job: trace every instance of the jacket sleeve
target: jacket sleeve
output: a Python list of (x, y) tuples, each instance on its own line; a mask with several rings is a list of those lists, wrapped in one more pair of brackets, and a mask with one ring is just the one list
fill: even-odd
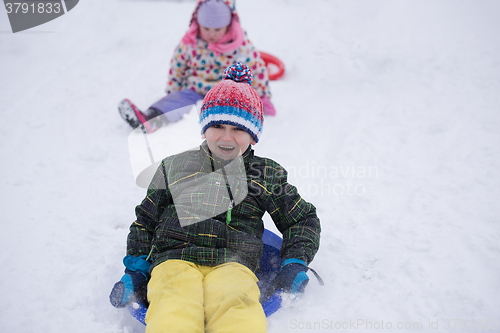
[(162, 214), (165, 208), (172, 200), (164, 174), (164, 160), (157, 170), (147, 191), (147, 195), (140, 205), (135, 208), (136, 215), (136, 219), (129, 228), (129, 232), (127, 240), (127, 254), (135, 256), (148, 255), (150, 252), (155, 229)]
[(167, 94), (184, 89), (184, 84), (187, 78), (186, 76), (188, 65), (188, 46), (181, 42), (177, 47), (170, 62), (170, 67), (167, 84), (166, 91)]
[(245, 43), (242, 47), (242, 51), (241, 52), (243, 56), (241, 60), (250, 68), (253, 74), (253, 79), (252, 86), (257, 90), (259, 97), (266, 97), (271, 98), (271, 92), (269, 84), (269, 80), (267, 68), (258, 51), (252, 43), (245, 35)]
[(287, 173), (283, 168), (279, 166), (267, 170), (269, 178), (272, 179), (272, 183), (268, 183), (269, 198), (267, 201), (267, 209), (278, 229), (282, 234), (283, 238), (283, 242), (281, 250), (281, 256), (282, 260), (293, 258), (301, 259), (308, 264), (312, 261), (319, 247), (321, 227), (314, 205), (304, 200), (299, 194), (296, 187), (288, 183), (287, 178)]

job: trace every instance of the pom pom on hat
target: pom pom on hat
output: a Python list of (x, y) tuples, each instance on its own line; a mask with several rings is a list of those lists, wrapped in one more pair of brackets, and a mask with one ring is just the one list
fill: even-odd
[(210, 28), (222, 28), (230, 25), (232, 17), (232, 12), (230, 8), (224, 1), (220, 0), (207, 0), (200, 5), (197, 12), (197, 21), (199, 25)]
[(261, 99), (252, 85), (253, 74), (247, 66), (241, 63), (235, 63), (227, 68), (224, 72), (222, 81), (209, 90), (203, 100), (199, 121), (202, 127), (201, 133), (203, 134), (208, 128), (215, 125), (224, 124), (231, 125), (242, 129), (249, 133), (255, 142), (258, 142), (260, 136), (263, 128), (263, 107)]
[(249, 68), (245, 65), (241, 63), (234, 63), (234, 64), (225, 69), (223, 75), (223, 80), (228, 79), (232, 80), (236, 82), (243, 82), (247, 83), (251, 85), (253, 80), (253, 75)]

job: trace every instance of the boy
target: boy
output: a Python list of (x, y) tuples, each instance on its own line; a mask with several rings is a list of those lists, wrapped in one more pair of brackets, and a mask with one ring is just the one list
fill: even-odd
[[(285, 170), (273, 160), (255, 156), (251, 147), (259, 141), (263, 123), (262, 102), (252, 85), (252, 74), (246, 65), (236, 63), (226, 69), (222, 81), (210, 90), (204, 98), (200, 116), (204, 141), (198, 150), (190, 151), (164, 159), (152, 181), (145, 199), (136, 209), (137, 220), (131, 225), (127, 243), (127, 255), (124, 260), (127, 269), (120, 288), (116, 284), (110, 299), (115, 306), (123, 306), (129, 302), (132, 294), (147, 284), (147, 297), (150, 304), (146, 316), (146, 332), (250, 332), (266, 332), (266, 319), (259, 300), (260, 294), (255, 274), (262, 254), (263, 214), (268, 211), (284, 238), (281, 250), (282, 268), (272, 283), (272, 291), (280, 289), (289, 292), (302, 292), (308, 281), (306, 272), (319, 246), (320, 225), (314, 206), (302, 199), (295, 188), (287, 182)], [(151, 280), (147, 282), (150, 270), (146, 255), (152, 258)]]

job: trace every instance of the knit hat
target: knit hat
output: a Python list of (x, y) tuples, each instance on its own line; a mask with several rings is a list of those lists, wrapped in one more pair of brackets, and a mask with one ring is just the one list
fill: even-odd
[(260, 136), (263, 128), (263, 108), (262, 101), (255, 89), (251, 86), (253, 75), (249, 68), (245, 65), (241, 63), (235, 63), (224, 70), (223, 80), (209, 90), (203, 100), (203, 104), (201, 108), (199, 124), (200, 123), (202, 127), (202, 135), (210, 126), (221, 124), (231, 125), (240, 128), (250, 134), (254, 141), (258, 142)]
[(207, 0), (200, 5), (198, 9), (197, 16), (197, 20), (199, 25), (210, 28), (222, 28), (230, 25), (232, 17), (232, 13), (231, 10), (227, 4), (221, 0)]

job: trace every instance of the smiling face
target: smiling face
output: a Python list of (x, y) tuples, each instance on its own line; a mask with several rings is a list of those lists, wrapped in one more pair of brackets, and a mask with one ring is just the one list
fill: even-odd
[(200, 33), (200, 38), (209, 43), (216, 43), (226, 34), (228, 30), (228, 26), (220, 28), (211, 28), (205, 27), (200, 25), (199, 29)]
[(230, 125), (220, 124), (218, 125), (214, 125), (208, 128), (203, 135), (202, 138), (206, 139), (209, 148), (212, 153), (219, 158), (227, 160), (235, 158), (242, 155), (247, 149), (250, 144), (254, 145), (255, 142), (249, 133), (237, 127)]

